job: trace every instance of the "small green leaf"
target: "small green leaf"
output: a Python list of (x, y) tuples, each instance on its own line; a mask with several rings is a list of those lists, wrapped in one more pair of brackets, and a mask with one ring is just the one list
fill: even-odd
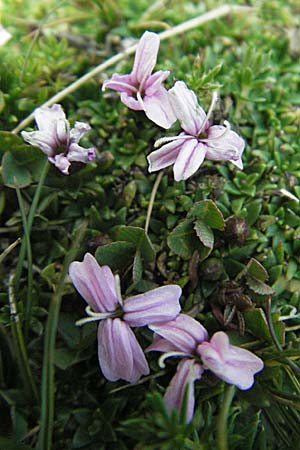
[(265, 283), (251, 276), (247, 275), (246, 279), (246, 283), (251, 290), (256, 293), (260, 295), (272, 295), (274, 294), (274, 290), (269, 286)]
[(138, 249), (137, 251), (134, 258), (133, 265), (133, 282), (135, 283), (139, 282), (142, 278), (143, 270), (143, 264), (140, 252)]
[(207, 225), (211, 227), (216, 229), (223, 230), (225, 225), (224, 219), (222, 213), (216, 205), (212, 200), (204, 200), (194, 204), (194, 206), (190, 210), (187, 216), (189, 218), (194, 218), (202, 220)]
[[(243, 313), (245, 321), (246, 329), (249, 329), (254, 335), (258, 337), (266, 340), (269, 342), (273, 342), (269, 329), (269, 327), (266, 316), (262, 308), (257, 308), (248, 310)], [(278, 320), (279, 316), (278, 314), (272, 314), (272, 318), (274, 330), (277, 338), (280, 344), (284, 346), (285, 334), (285, 327), (283, 323)]]
[(246, 272), (251, 276), (263, 282), (267, 280), (268, 278), (268, 274), (267, 270), (263, 267), (261, 263), (260, 263), (255, 259), (253, 258), (252, 257), (246, 267)]
[(100, 247), (99, 246), (95, 254), (97, 261), (102, 265), (108, 265), (113, 271), (122, 270), (129, 266), (132, 262), (135, 252), (135, 247), (132, 243), (123, 241), (117, 241)]
[(32, 180), (30, 172), (25, 167), (18, 164), (13, 156), (10, 152), (6, 152), (2, 159), (2, 174), (4, 183), (7, 187), (14, 188), (23, 188), (31, 184)]
[(250, 226), (254, 224), (258, 218), (262, 207), (262, 200), (260, 199), (256, 199), (258, 200), (250, 201), (252, 202), (248, 205), (247, 206), (247, 213), (246, 220), (248, 225)]
[(139, 250), (142, 257), (147, 262), (153, 262), (155, 259), (155, 251), (149, 237), (142, 228), (130, 226), (120, 226), (117, 233), (117, 239), (120, 241), (125, 241), (130, 243), (134, 245), (137, 250)]
[(193, 228), (194, 224), (193, 220), (185, 220), (178, 225), (169, 235), (167, 241), (169, 248), (176, 254), (184, 258), (188, 258), (191, 257), (196, 248), (200, 248), (196, 238), (195, 232)]
[(271, 342), (271, 338), (268, 325), (267, 319), (264, 312), (262, 308), (256, 308), (254, 309), (248, 310), (243, 313), (245, 321), (246, 329), (248, 329), (256, 336)]
[(212, 231), (210, 227), (205, 224), (202, 220), (197, 220), (195, 223), (194, 228), (198, 237), (204, 246), (207, 247), (212, 250), (213, 249), (214, 241), (214, 236)]

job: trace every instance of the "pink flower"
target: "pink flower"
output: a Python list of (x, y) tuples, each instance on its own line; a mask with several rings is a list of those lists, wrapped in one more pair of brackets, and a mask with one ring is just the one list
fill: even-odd
[(156, 334), (153, 344), (146, 350), (164, 352), (159, 361), (161, 367), (164, 367), (164, 360), (172, 356), (184, 358), (178, 366), (177, 371), (165, 393), (164, 401), (169, 412), (174, 409), (180, 410), (185, 395), (187, 395), (187, 406), (186, 421), (188, 422), (192, 419), (194, 406), (194, 396), (193, 385), (196, 380), (200, 379), (204, 370), (210, 370), (220, 378), (228, 383), (233, 384), (243, 390), (251, 388), (254, 382), (254, 375), (263, 369), (263, 361), (251, 352), (229, 344), (229, 337), (223, 332), (216, 332), (209, 341), (207, 332), (201, 324), (187, 315), (180, 314), (177, 318), (167, 323), (155, 324), (149, 326)]
[(109, 266), (100, 266), (92, 255), (87, 253), (84, 258), (83, 262), (74, 262), (70, 264), (69, 273), (72, 282), (77, 290), (88, 304), (86, 310), (88, 317), (77, 321), (78, 325), (97, 320), (101, 321), (98, 330), (98, 351), (99, 363), (104, 376), (111, 381), (122, 379), (132, 383), (137, 381), (141, 376), (149, 374), (149, 368), (143, 352), (131, 328), (144, 326), (153, 323), (172, 320), (180, 313), (179, 299), (181, 294), (181, 288), (176, 285), (163, 286), (135, 296), (122, 300), (119, 288), (119, 278), (114, 276)]
[(186, 414), (185, 418), (186, 422), (190, 422), (193, 418), (195, 401), (194, 390), (194, 382), (200, 379), (204, 370), (200, 365), (194, 361), (196, 360), (184, 358), (178, 365), (177, 370), (165, 392), (164, 399), (167, 411), (171, 414), (173, 410), (180, 412), (184, 403), (186, 404)]
[(225, 122), (226, 126), (214, 125), (209, 125), (209, 120), (217, 98), (216, 92), (207, 115), (199, 105), (195, 94), (192, 90), (188, 89), (184, 82), (178, 80), (168, 92), (170, 102), (183, 130), (184, 131), (177, 136), (161, 138), (155, 143), (155, 147), (165, 144), (160, 149), (153, 152), (148, 156), (149, 168), (149, 172), (157, 171), (174, 164), (174, 177), (176, 181), (185, 180), (194, 174), (199, 168), (205, 158), (218, 161), (225, 160), (229, 160), (239, 168), (243, 168), (241, 156), (243, 152), (245, 144), (243, 139), (236, 133), (230, 129), (229, 123)]
[(143, 110), (148, 118), (158, 125), (164, 128), (169, 128), (177, 120), (171, 107), (167, 91), (162, 84), (169, 75), (170, 71), (159, 71), (152, 74), (156, 62), (160, 42), (159, 37), (156, 33), (146, 31), (142, 36), (137, 47), (133, 68), (131, 74), (125, 75), (113, 74), (112, 78), (104, 81), (103, 86), (103, 90), (109, 88), (121, 92), (121, 101), (129, 108), (135, 110)]
[(244, 390), (250, 389), (254, 382), (254, 375), (263, 369), (263, 361), (251, 352), (245, 349), (242, 349), (236, 346), (230, 345), (228, 336), (223, 332), (217, 332), (212, 337), (209, 342), (202, 342), (197, 348), (197, 352), (200, 356), (205, 369), (209, 369), (220, 378), (230, 384), (236, 385), (239, 389)]
[(39, 148), (48, 156), (48, 160), (58, 168), (63, 174), (68, 174), (70, 164), (75, 161), (85, 163), (94, 159), (96, 155), (94, 148), (84, 148), (78, 145), (78, 143), (82, 136), (90, 130), (90, 126), (82, 122), (75, 122), (74, 128), (71, 129), (61, 105), (55, 104), (51, 107), (40, 107), (35, 110), (35, 120), (38, 127), (38, 131), (28, 132), (24, 131), (20, 132), (24, 140), (30, 144)]

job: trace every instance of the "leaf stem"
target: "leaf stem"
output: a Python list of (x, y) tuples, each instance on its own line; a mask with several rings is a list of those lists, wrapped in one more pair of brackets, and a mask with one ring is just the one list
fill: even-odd
[(145, 224), (145, 233), (148, 233), (149, 226), (152, 212), (155, 198), (157, 191), (163, 175), (163, 171), (161, 171), (157, 176), (157, 177), (154, 183), (152, 190), (148, 207), (147, 212)]
[(54, 357), (55, 355), (55, 345), (59, 316), (61, 301), (63, 295), (65, 280), (70, 263), (74, 260), (80, 243), (85, 233), (88, 223), (84, 221), (76, 232), (70, 249), (65, 256), (58, 285), (52, 297), (50, 305), (48, 318), (45, 332), (43, 364), (42, 371), (41, 406), (41, 426), (37, 448), (40, 450), (51, 450), (52, 446), (52, 438), (54, 422), (55, 379)]
[(235, 385), (226, 385), (225, 390), (223, 401), (218, 415), (217, 422), (217, 450), (228, 450), (228, 428), (227, 424), (230, 407), (235, 393)]
[[(252, 7), (240, 5), (223, 5), (204, 14), (191, 19), (169, 29), (159, 33), (160, 40), (163, 41), (197, 27), (212, 20), (215, 20), (231, 13), (248, 13), (254, 10)], [(56, 94), (40, 106), (50, 106), (60, 101), (83, 85), (86, 82), (123, 59), (128, 56), (134, 53), (137, 47), (137, 43), (124, 51), (117, 54), (107, 60), (96, 67)], [(23, 120), (12, 132), (16, 134), (28, 125), (34, 118), (34, 112), (33, 112)]]

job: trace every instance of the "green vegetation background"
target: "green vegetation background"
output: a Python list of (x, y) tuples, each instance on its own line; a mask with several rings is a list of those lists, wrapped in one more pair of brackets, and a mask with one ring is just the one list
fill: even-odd
[[(108, 263), (121, 274), (123, 292), (140, 292), (168, 282), (179, 283), (183, 289), (182, 310), (193, 313), (211, 332), (221, 328), (227, 330), (233, 343), (245, 345), (265, 360), (265, 370), (257, 376), (254, 388), (246, 392), (237, 391), (229, 412), (228, 438), (230, 450), (299, 449), (300, 429), (299, 330), (300, 248), (299, 186), (300, 164), (299, 142), (300, 102), (300, 8), (298, 0), (255, 0), (237, 4), (254, 6), (253, 11), (225, 16), (162, 43), (157, 68), (170, 70), (169, 87), (179, 78), (195, 90), (203, 107), (208, 108), (213, 90), (218, 89), (221, 99), (214, 115), (215, 124), (227, 119), (248, 143), (243, 157), (245, 171), (236, 171), (230, 163), (205, 162), (197, 174), (185, 182), (174, 182), (171, 170), (166, 170), (156, 196), (149, 232), (151, 244), (137, 227), (143, 228), (155, 175), (148, 175), (146, 157), (153, 148), (154, 140), (166, 134), (141, 114), (127, 109), (113, 91), (101, 92), (101, 82), (115, 72), (128, 73), (133, 62), (131, 57), (87, 83), (62, 102), (69, 119), (89, 122), (92, 128), (86, 142), (98, 148), (97, 162), (84, 167), (75, 167), (69, 176), (63, 176), (53, 167), (49, 168), (31, 232), (33, 266), (32, 312), (26, 317), (28, 258), (25, 262), (18, 289), (11, 290), (11, 281), (17, 267), (20, 245), (9, 253), (0, 265), (0, 448), (4, 450), (61, 449), (221, 449), (216, 440), (216, 424), (224, 393), (224, 384), (210, 376), (197, 384), (195, 419), (186, 427), (178, 417), (166, 418), (160, 397), (176, 367), (170, 363), (163, 372), (158, 368), (156, 355), (149, 356), (152, 374), (136, 386), (107, 382), (101, 375), (97, 362), (96, 327), (92, 324), (79, 329), (73, 324), (84, 315), (84, 304), (68, 281), (60, 286), (62, 297), (54, 355), (55, 387), (47, 390), (44, 338), (46, 325), (55, 327), (55, 291), (70, 256), (79, 260), (87, 250), (96, 254), (100, 263)], [(7, 151), (14, 158), (1, 168), (0, 213), (1, 252), (23, 235), (22, 215), (12, 175), (19, 170), (22, 203), (28, 214), (45, 159), (39, 150), (24, 145), (20, 139), (9, 132), (34, 109), (95, 66), (118, 52), (133, 38), (138, 38), (146, 28), (159, 32), (223, 4), (214, 0), (200, 1), (162, 0), (149, 7), (149, 2), (120, 0), (54, 1), (15, 0), (3, 3), (1, 23), (13, 34), (11, 40), (0, 49), (0, 148), (1, 158)], [(25, 337), (28, 368), (20, 355), (20, 328)], [(209, 219), (217, 207), (222, 217), (219, 228)], [(151, 334), (143, 329), (138, 338), (146, 346), (151, 340)], [(55, 397), (54, 423), (48, 413)], [(15, 317), (9, 304), (13, 300), (18, 310)], [(200, 204), (201, 213), (193, 207), (204, 200), (214, 200)], [(209, 230), (204, 238), (201, 219)], [(41, 432), (48, 443), (41, 444)], [(34, 375), (31, 383), (28, 370)]]

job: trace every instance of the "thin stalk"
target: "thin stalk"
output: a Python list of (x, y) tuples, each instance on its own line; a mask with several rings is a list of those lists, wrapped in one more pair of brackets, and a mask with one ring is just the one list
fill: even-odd
[(225, 389), (224, 398), (218, 415), (217, 422), (217, 450), (229, 450), (228, 443), (228, 428), (227, 424), (230, 407), (235, 393), (235, 386), (231, 385), (226, 385)]
[(31, 317), (32, 301), (33, 276), (32, 263), (32, 252), (31, 248), (30, 235), (28, 231), (28, 224), (26, 214), (22, 197), (20, 190), (17, 186), (16, 191), (21, 214), (24, 232), (24, 240), (26, 245), (27, 255), (27, 298), (25, 310), (25, 339), (28, 335), (28, 331)]
[[(30, 235), (33, 222), (39, 200), (42, 187), (43, 187), (44, 181), (48, 171), (49, 165), (47, 158), (45, 164), (42, 170), (41, 174), (32, 202), (29, 212), (27, 223), (28, 234)], [(18, 292), (21, 275), (26, 252), (26, 240), (25, 235), (22, 240), (18, 261), (16, 269), (15, 278), (15, 288)]]
[[(184, 22), (176, 26), (162, 32), (159, 35), (161, 41), (166, 40), (177, 35), (184, 33), (208, 22), (214, 20), (232, 13), (248, 13), (254, 10), (252, 7), (240, 5), (223, 5), (204, 14)], [(137, 47), (137, 43), (124, 51), (110, 58), (96, 67), (86, 74), (56, 94), (40, 106), (50, 106), (58, 102), (76, 90), (89, 80), (107, 69), (123, 59), (127, 56), (133, 54)], [(20, 123), (12, 132), (17, 133), (27, 126), (34, 118), (34, 111)]]
[(25, 58), (22, 69), (20, 75), (19, 80), (19, 84), (22, 84), (26, 68), (28, 63), (35, 44), (40, 34), (41, 30), (40, 28), (39, 28), (34, 31), (34, 35), (32, 40), (30, 44), (27, 52)]
[(40, 422), (41, 426), (37, 448), (40, 450), (51, 450), (52, 446), (52, 439), (54, 419), (55, 380), (54, 356), (55, 354), (55, 344), (62, 296), (64, 290), (65, 280), (70, 263), (74, 260), (80, 243), (85, 233), (87, 226), (86, 220), (81, 226), (76, 233), (71, 247), (69, 251), (65, 256), (59, 282), (51, 300), (45, 333), (44, 346), (44, 352), (42, 374), (41, 405), (41, 418)]
[(33, 396), (37, 403), (39, 398), (37, 389), (30, 366), (24, 340), (23, 334), (15, 300), (14, 289), (14, 276), (15, 275), (11, 274), (9, 280), (9, 297), (10, 315), (11, 325), (13, 344), (21, 378), (29, 398)]
[(154, 183), (151, 194), (147, 212), (145, 224), (145, 233), (148, 233), (149, 226), (152, 212), (154, 204), (156, 194), (163, 175), (163, 171), (160, 171)]
[(21, 240), (20, 238), (17, 238), (14, 242), (7, 247), (0, 255), (0, 265), (2, 262), (6, 257), (16, 246), (20, 244)]

